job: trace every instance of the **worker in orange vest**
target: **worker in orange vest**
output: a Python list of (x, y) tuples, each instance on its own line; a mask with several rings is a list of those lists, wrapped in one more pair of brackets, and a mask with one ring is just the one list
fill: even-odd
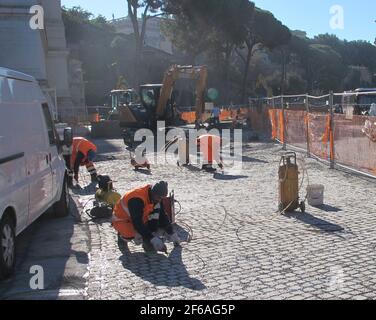
[(86, 139), (82, 137), (74, 137), (73, 140), (70, 159), (69, 163), (67, 163), (69, 179), (69, 183), (71, 186), (74, 178), (77, 183), (79, 179), (78, 175), (80, 166), (86, 166), (87, 170), (91, 176), (91, 182), (97, 182), (97, 172), (93, 162), (96, 156), (97, 152), (97, 148), (95, 144)]
[(197, 144), (203, 156), (204, 163), (201, 169), (208, 171), (213, 171), (215, 170), (212, 165), (215, 160), (221, 170), (224, 168), (222, 159), (221, 154), (221, 139), (219, 136), (208, 134), (198, 136), (197, 140)]
[(125, 194), (120, 201), (117, 202), (113, 211), (112, 227), (118, 232), (118, 239), (119, 247), (123, 248), (127, 248), (127, 243), (132, 241), (137, 245), (143, 245), (145, 251), (167, 252), (167, 249), (163, 241), (159, 236), (160, 231), (166, 232), (170, 240), (176, 245), (180, 245), (180, 239), (173, 229), (170, 221), (164, 210), (162, 203), (162, 199), (167, 197), (168, 193), (168, 186), (167, 182), (161, 181), (153, 186), (147, 185), (130, 191)]

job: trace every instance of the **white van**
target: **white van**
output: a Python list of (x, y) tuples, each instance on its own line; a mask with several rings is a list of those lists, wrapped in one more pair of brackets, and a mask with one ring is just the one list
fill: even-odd
[[(59, 139), (50, 113), (48, 104), (37, 82), (33, 77), (8, 69), (0, 68), (0, 278), (8, 277), (14, 270), (15, 262), (15, 237), (20, 233), (48, 209), (52, 206), (57, 216), (66, 216), (69, 212), (69, 195), (66, 178), (66, 167), (61, 152), (63, 142)], [(67, 131), (67, 137), (72, 133)]]

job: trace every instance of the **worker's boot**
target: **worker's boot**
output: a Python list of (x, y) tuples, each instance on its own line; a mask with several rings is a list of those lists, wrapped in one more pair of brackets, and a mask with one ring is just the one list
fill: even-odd
[(128, 243), (119, 233), (118, 236), (118, 246), (120, 250), (120, 251), (125, 252), (125, 251), (129, 251)]

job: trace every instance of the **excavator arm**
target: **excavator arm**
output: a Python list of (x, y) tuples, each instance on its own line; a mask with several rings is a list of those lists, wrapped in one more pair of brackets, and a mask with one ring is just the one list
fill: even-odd
[(187, 78), (192, 79), (197, 81), (196, 88), (196, 119), (200, 121), (205, 110), (205, 105), (204, 96), (207, 84), (207, 80), (208, 74), (206, 66), (186, 66), (172, 65), (166, 72), (164, 76), (163, 85), (160, 94), (157, 107), (156, 112), (157, 119), (162, 119), (166, 112), (167, 105), (172, 93), (173, 88), (176, 81), (181, 78)]

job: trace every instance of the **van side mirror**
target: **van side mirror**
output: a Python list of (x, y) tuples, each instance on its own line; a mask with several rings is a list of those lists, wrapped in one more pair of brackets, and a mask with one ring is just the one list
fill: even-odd
[(67, 146), (71, 146), (73, 143), (73, 131), (71, 127), (67, 127), (64, 129), (64, 133), (63, 138), (64, 136), (63, 144)]

